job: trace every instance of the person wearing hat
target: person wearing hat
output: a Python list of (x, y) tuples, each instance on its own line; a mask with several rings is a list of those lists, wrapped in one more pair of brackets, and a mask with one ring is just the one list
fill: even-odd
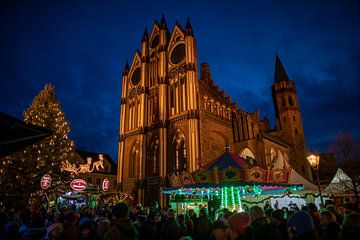
[(318, 240), (319, 238), (317, 233), (315, 229), (315, 226), (311, 217), (308, 212), (302, 211), (302, 210), (293, 214), (287, 221), (289, 238), (291, 240)]
[(63, 227), (62, 223), (53, 223), (47, 227), (47, 233), (44, 240), (59, 240), (63, 239), (62, 237)]

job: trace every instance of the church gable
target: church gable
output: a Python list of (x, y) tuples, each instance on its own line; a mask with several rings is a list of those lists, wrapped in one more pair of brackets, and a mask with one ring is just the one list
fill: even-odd
[(156, 20), (155, 22), (152, 29), (149, 40), (150, 45), (149, 43), (149, 45), (151, 49), (154, 49), (158, 47), (160, 41), (159, 38), (160, 26)]
[(172, 50), (174, 46), (181, 42), (184, 43), (185, 43), (184, 38), (185, 40), (185, 33), (184, 31), (178, 23), (176, 23), (173, 30), (169, 41), (168, 48), (168, 52), (170, 52), (171, 48)]

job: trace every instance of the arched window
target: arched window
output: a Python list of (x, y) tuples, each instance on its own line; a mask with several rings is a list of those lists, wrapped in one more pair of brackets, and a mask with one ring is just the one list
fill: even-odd
[(129, 177), (136, 177), (136, 169), (137, 163), (139, 160), (139, 149), (138, 145), (136, 146), (134, 146), (132, 151), (131, 154), (129, 164)]
[(280, 99), (280, 105), (281, 107), (285, 107), (285, 99), (286, 98), (282, 97)]
[(290, 106), (294, 106), (294, 104), (293, 100), (291, 96), (290, 97), (289, 95), (288, 100)]
[(183, 134), (179, 131), (177, 131), (174, 136), (172, 143), (171, 153), (172, 152), (170, 159), (169, 158), (168, 171), (169, 173), (177, 171), (181, 171), (187, 168), (187, 152), (185, 138)]
[(158, 164), (159, 148), (159, 141), (156, 135), (151, 142), (148, 154), (148, 161), (146, 167), (146, 173), (148, 176), (155, 175), (158, 173), (158, 168), (159, 168)]
[(186, 169), (186, 145), (184, 141), (182, 139), (176, 146), (176, 154), (175, 169), (179, 171)]

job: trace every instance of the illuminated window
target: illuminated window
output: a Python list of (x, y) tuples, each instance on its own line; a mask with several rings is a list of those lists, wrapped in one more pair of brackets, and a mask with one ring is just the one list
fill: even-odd
[(135, 177), (136, 175), (136, 163), (138, 160), (139, 155), (139, 151), (138, 146), (136, 147), (134, 147), (130, 158), (129, 165), (129, 177)]

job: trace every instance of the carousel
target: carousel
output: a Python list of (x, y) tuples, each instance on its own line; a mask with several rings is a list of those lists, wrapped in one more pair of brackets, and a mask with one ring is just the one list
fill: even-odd
[(226, 150), (222, 155), (191, 173), (184, 171), (181, 173), (173, 173), (169, 178), (171, 187), (162, 190), (162, 193), (170, 196), (170, 205), (179, 212), (184, 212), (191, 208), (197, 211), (201, 208), (208, 208), (209, 212), (219, 209), (227, 208), (232, 211), (243, 211), (244, 206), (249, 205), (253, 202), (259, 203), (271, 198), (273, 196), (285, 196), (303, 189), (305, 187), (301, 184), (289, 184), (291, 168), (283, 169), (266, 169), (256, 165), (256, 161), (251, 158), (245, 159)]

